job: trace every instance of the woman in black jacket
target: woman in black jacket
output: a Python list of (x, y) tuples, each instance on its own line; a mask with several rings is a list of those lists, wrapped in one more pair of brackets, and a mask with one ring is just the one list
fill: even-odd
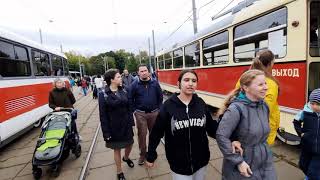
[(122, 160), (126, 162), (130, 168), (134, 167), (134, 163), (129, 159), (129, 155), (131, 151), (134, 142), (133, 137), (133, 131), (132, 126), (134, 125), (133, 120), (133, 116), (129, 108), (129, 104), (128, 100), (127, 93), (121, 86), (121, 76), (118, 70), (114, 69), (109, 69), (106, 73), (104, 78), (107, 84), (104, 91), (99, 92), (99, 110), (101, 125), (102, 130), (104, 139), (106, 142), (106, 147), (110, 148), (114, 150), (114, 158), (117, 168), (117, 175), (119, 180), (125, 180), (124, 174), (123, 174), (121, 166), (121, 149), (125, 147), (125, 154)]
[(203, 100), (194, 93), (197, 87), (198, 77), (196, 73), (192, 70), (182, 70), (178, 79), (178, 85), (180, 89), (180, 93), (177, 93), (172, 96), (165, 102), (161, 108), (155, 124), (152, 130), (149, 138), (149, 142), (146, 165), (152, 168), (157, 157), (156, 149), (163, 135), (165, 136), (165, 146), (166, 156), (172, 171), (173, 180), (185, 180), (189, 179), (204, 180), (205, 178), (206, 167), (209, 161), (210, 155), (207, 134), (212, 137), (215, 137), (218, 124), (213, 120), (206, 104)]

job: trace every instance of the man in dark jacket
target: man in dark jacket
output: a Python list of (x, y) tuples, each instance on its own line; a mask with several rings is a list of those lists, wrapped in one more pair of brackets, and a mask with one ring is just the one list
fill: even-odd
[(129, 73), (127, 69), (124, 69), (122, 77), (123, 85), (126, 89), (128, 89), (134, 80), (133, 76), (130, 74)]
[(146, 153), (146, 139), (147, 131), (151, 132), (152, 128), (154, 124), (163, 100), (163, 96), (161, 88), (157, 81), (150, 78), (150, 74), (146, 65), (140, 64), (138, 68), (139, 79), (133, 82), (130, 89), (129, 94), (129, 98), (131, 109), (134, 113), (136, 120), (137, 127), (138, 131), (138, 140), (140, 152), (140, 156), (138, 164), (143, 166), (144, 162)]

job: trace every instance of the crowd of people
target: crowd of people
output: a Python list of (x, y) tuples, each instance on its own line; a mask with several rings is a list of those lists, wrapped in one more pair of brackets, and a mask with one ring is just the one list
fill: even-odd
[[(274, 180), (278, 178), (273, 161), (273, 155), (270, 147), (274, 144), (280, 121), (280, 112), (278, 102), (280, 87), (278, 81), (271, 74), (275, 58), (271, 50), (263, 50), (253, 59), (251, 67), (241, 75), (233, 90), (227, 97), (223, 105), (218, 111), (219, 121), (213, 120), (211, 111), (202, 98), (196, 95), (197, 85), (199, 81), (197, 73), (192, 70), (182, 70), (177, 80), (177, 85), (180, 91), (172, 95), (164, 102), (161, 88), (158, 81), (150, 74), (147, 65), (142, 64), (138, 66), (138, 76), (134, 77), (125, 69), (121, 75), (118, 69), (109, 69), (102, 78), (99, 74), (94, 78), (84, 78), (73, 83), (81, 87), (85, 96), (90, 85), (92, 90), (96, 90), (96, 96), (98, 100), (101, 126), (106, 148), (113, 148), (118, 180), (126, 180), (121, 165), (121, 161), (125, 162), (129, 167), (133, 168), (135, 163), (130, 159), (130, 154), (134, 140), (133, 126), (136, 126), (140, 153), (138, 164), (152, 168), (157, 158), (157, 147), (164, 136), (166, 155), (174, 180), (204, 180), (210, 156), (208, 141), (208, 136), (215, 138), (223, 155), (222, 179), (229, 180), (253, 179)], [(315, 89), (311, 94), (308, 102), (303, 109), (295, 118), (293, 122), (296, 130), (301, 139), (302, 152), (300, 158), (299, 165), (308, 180), (320, 180), (320, 137), (319, 133), (320, 111), (320, 89)], [(71, 107), (75, 101), (71, 92), (61, 87), (57, 81), (54, 89), (50, 94), (50, 107), (56, 110), (64, 106)], [(64, 98), (69, 98), (68, 104), (61, 104), (62, 93)], [(121, 155), (121, 149), (125, 149), (124, 156)], [(149, 131), (149, 138), (148, 145), (146, 139)], [(61, 93), (61, 97), (57, 97), (57, 93)]]

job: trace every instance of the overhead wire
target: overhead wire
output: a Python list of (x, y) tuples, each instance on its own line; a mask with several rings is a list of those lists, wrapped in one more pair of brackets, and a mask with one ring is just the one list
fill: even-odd
[[(189, 21), (189, 18), (190, 20), (192, 16), (192, 12), (191, 11), (191, 15), (189, 15), (185, 21), (182, 21), (184, 22), (177, 27), (179, 28), (176, 28), (173, 32), (169, 34), (169, 36), (161, 41), (160, 41), (159, 45), (161, 46), (161, 45), (175, 34), (185, 23)], [(208, 2), (201, 6), (200, 6), (198, 10), (210, 4), (215, 1), (217, 0), (212, 0)]]
[(231, 2), (232, 3), (236, 0), (230, 0), (230, 2), (223, 8), (217, 13), (215, 13), (217, 14), (213, 16), (212, 19), (215, 19), (219, 14), (220, 16), (220, 13), (224, 11), (230, 4), (231, 6)]

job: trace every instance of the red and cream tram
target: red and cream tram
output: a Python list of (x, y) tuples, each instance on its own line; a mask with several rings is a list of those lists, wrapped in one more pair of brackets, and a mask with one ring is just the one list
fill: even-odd
[(295, 114), (303, 107), (307, 100), (308, 94), (314, 89), (320, 87), (320, 40), (319, 36), (320, 18), (320, 0), (245, 0), (223, 16), (215, 20), (212, 26), (201, 32), (183, 43), (179, 43), (174, 46), (162, 51), (157, 54), (157, 71), (159, 80), (163, 89), (170, 92), (174, 92), (178, 90), (176, 83), (179, 72), (183, 69), (195, 69), (199, 77), (198, 94), (210, 105), (217, 108), (221, 107), (225, 97), (235, 86), (238, 79), (243, 72), (248, 69), (257, 52), (267, 48), (273, 51), (276, 56), (275, 64), (272, 73), (279, 81), (280, 85), (280, 92), (278, 101), (280, 106), (281, 114), (280, 130), (277, 137), (289, 144), (299, 144), (299, 138), (297, 138), (292, 122)]
[(35, 125), (40, 123), (42, 118), (51, 111), (48, 105), (48, 95), (53, 86), (53, 80), (58, 77), (62, 78), (69, 87), (69, 82), (67, 77), (68, 73), (68, 63), (65, 55), (59, 52), (46, 48), (39, 44), (4, 30), (0, 29), (0, 148), (16, 137)]

